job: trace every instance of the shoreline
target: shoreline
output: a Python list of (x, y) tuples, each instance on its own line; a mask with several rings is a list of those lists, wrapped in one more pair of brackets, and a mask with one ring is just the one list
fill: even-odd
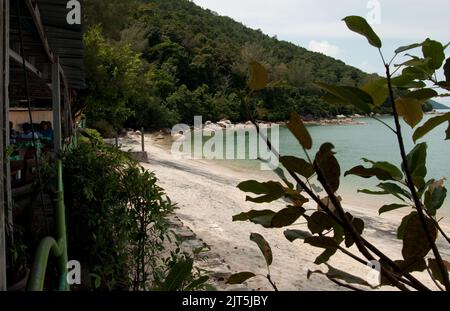
[[(367, 122), (361, 121), (359, 119), (369, 118), (369, 116), (354, 114), (348, 116), (344, 115), (340, 115), (330, 118), (301, 118), (305, 125), (310, 126), (323, 126), (346, 125), (367, 125)], [(196, 126), (198, 125), (189, 126), (191, 130), (195, 131), (200, 130), (208, 130), (233, 129), (235, 130), (252, 128), (254, 126), (251, 121), (234, 123), (226, 119), (224, 119), (217, 122), (207, 121), (202, 123), (201, 127)], [(267, 121), (257, 120), (257, 122), (260, 126), (269, 128), (274, 125), (285, 126), (287, 125), (288, 121)], [(170, 135), (172, 130), (168, 128), (162, 128), (160, 129), (153, 129), (145, 133), (148, 134), (157, 134), (155, 133)], [(433, 111), (424, 113), (424, 115), (442, 115), (450, 112), (450, 108), (448, 111)], [(375, 114), (376, 117), (386, 117), (391, 116), (390, 114)], [(132, 129), (127, 129), (126, 132), (132, 132)]]
[[(223, 265), (229, 266), (233, 273), (247, 271), (258, 273), (266, 273), (265, 262), (256, 245), (248, 239), (251, 232), (261, 233), (271, 245), (274, 255), (274, 262), (271, 268), (273, 278), (281, 290), (345, 290), (330, 282), (324, 277), (315, 275), (308, 281), (306, 271), (320, 269), (326, 271), (326, 267), (313, 265), (315, 258), (322, 252), (321, 250), (298, 241), (291, 243), (284, 238), (283, 229), (266, 229), (252, 223), (240, 222), (232, 222), (232, 216), (250, 210), (271, 209), (275, 211), (285, 208), (286, 202), (280, 200), (269, 204), (255, 204), (245, 201), (245, 194), (236, 187), (239, 182), (251, 179), (264, 181), (259, 174), (230, 169), (206, 160), (176, 159), (155, 140), (156, 135), (146, 135), (145, 139), (148, 162), (141, 165), (146, 169), (155, 172), (161, 186), (172, 201), (177, 203), (178, 208), (175, 212), (185, 225), (189, 227), (223, 259)], [(362, 206), (354, 206), (344, 201), (345, 208), (355, 216), (363, 218), (366, 223), (365, 237), (395, 259), (401, 259), (401, 241), (396, 239), (396, 230), (403, 216), (402, 211), (378, 216), (377, 210)], [(353, 261), (341, 253), (331, 259), (330, 264), (337, 268), (365, 278), (370, 269)], [(124, 150), (132, 149), (140, 150), (140, 136), (126, 138), (119, 140)], [(256, 290), (272, 290), (264, 279), (256, 278), (245, 283), (246, 287)], [(450, 252), (443, 248), (443, 258), (450, 258)], [(295, 229), (307, 229), (304, 225), (291, 226)], [(315, 209), (315, 205), (309, 202), (306, 208)], [(390, 290), (384, 286), (382, 290)]]

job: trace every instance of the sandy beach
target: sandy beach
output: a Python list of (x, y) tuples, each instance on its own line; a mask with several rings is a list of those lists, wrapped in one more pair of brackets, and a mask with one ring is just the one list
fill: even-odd
[[(257, 246), (249, 240), (250, 232), (261, 233), (271, 245), (274, 259), (270, 272), (279, 289), (291, 291), (304, 290), (322, 291), (329, 290), (344, 290), (322, 276), (314, 275), (308, 280), (306, 271), (320, 269), (326, 271), (326, 266), (317, 266), (313, 262), (322, 251), (299, 241), (291, 243), (282, 235), (285, 229), (266, 229), (254, 224), (245, 222), (232, 222), (232, 216), (253, 209), (266, 209), (279, 210), (285, 207), (286, 203), (282, 201), (262, 205), (244, 201), (247, 196), (236, 187), (240, 182), (251, 179), (263, 181), (259, 172), (239, 171), (207, 160), (175, 159), (167, 148), (161, 147), (161, 142), (155, 139), (155, 135), (145, 135), (145, 146), (149, 161), (141, 164), (147, 169), (154, 172), (159, 180), (159, 185), (164, 188), (167, 194), (178, 207), (175, 214), (222, 258), (225, 264), (230, 266), (232, 272), (250, 271), (259, 274), (267, 274), (264, 260)], [(401, 241), (396, 239), (396, 229), (403, 215), (410, 210), (378, 216), (377, 209), (352, 205), (350, 200), (344, 199), (344, 205), (353, 215), (362, 218), (366, 224), (364, 236), (381, 250), (395, 259), (401, 259)], [(371, 269), (338, 252), (328, 263), (336, 268), (359, 276), (365, 279)], [(140, 150), (140, 136), (132, 136), (118, 140), (123, 150)], [(265, 278), (258, 277), (245, 283), (248, 288), (256, 290), (272, 290)], [(434, 287), (426, 274), (415, 274), (416, 277)], [(448, 247), (442, 247), (444, 258), (450, 258)], [(448, 218), (442, 220), (444, 230), (449, 231)], [(291, 229), (307, 229), (304, 224), (293, 225)], [(316, 209), (314, 204), (308, 203), (307, 208)], [(353, 247), (351, 251), (358, 252)]]

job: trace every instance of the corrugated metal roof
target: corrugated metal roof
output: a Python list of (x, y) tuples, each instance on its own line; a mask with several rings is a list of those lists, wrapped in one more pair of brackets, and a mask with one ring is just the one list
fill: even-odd
[(83, 44), (82, 37), (83, 35), (82, 26), (77, 24), (69, 25), (67, 21), (67, 15), (70, 10), (66, 8), (68, 0), (38, 0), (37, 3), (40, 11), (43, 24), (48, 37), (49, 44), (54, 54), (59, 56), (61, 64), (70, 87), (77, 89), (84, 88), (85, 84), (85, 77), (83, 69)]

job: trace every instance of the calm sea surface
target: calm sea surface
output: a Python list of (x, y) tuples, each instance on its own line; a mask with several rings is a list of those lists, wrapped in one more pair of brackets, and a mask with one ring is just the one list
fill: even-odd
[[(367, 125), (347, 125), (313, 126), (308, 127), (314, 142), (313, 149), (309, 152), (312, 159), (322, 143), (329, 142), (334, 144), (337, 158), (340, 162), (342, 173), (358, 165), (365, 164), (360, 158), (366, 158), (376, 161), (387, 161), (400, 166), (400, 156), (395, 135), (383, 125), (375, 120), (368, 118), (357, 119)], [(428, 146), (428, 156), (427, 160), (428, 170), (427, 178), (439, 179), (445, 177), (450, 180), (450, 141), (445, 141), (445, 131), (448, 124), (445, 124), (433, 131), (420, 142), (425, 141)], [(358, 193), (358, 189), (367, 188), (375, 190), (378, 183), (376, 179), (364, 179), (354, 176), (342, 177), (339, 191), (347, 203), (354, 204), (363, 204), (368, 207), (379, 207), (385, 203), (392, 203), (396, 200), (389, 196), (371, 196)], [(256, 160), (211, 160), (219, 164), (239, 170), (250, 170), (261, 174), (261, 180), (277, 179), (272, 172), (260, 171), (260, 162)], [(296, 140), (286, 127), (280, 127), (280, 154), (285, 155), (294, 155), (304, 158), (304, 154)], [(402, 126), (406, 147), (409, 152), (413, 147), (412, 134), (413, 132), (409, 126), (402, 122)], [(385, 122), (394, 127), (393, 117), (380, 117)], [(450, 201), (448, 198), (444, 206), (446, 212), (450, 212)], [(236, 144), (236, 148), (242, 148), (245, 146)], [(427, 115), (424, 121), (433, 116)]]

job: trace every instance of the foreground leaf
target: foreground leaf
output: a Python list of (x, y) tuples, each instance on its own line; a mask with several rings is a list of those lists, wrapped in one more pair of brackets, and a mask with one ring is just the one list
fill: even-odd
[(287, 240), (288, 240), (291, 242), (295, 241), (295, 240), (299, 239), (303, 240), (308, 237), (311, 237), (311, 234), (308, 232), (300, 230), (287, 230), (283, 232), (285, 233), (284, 234)]
[(257, 233), (252, 233), (250, 237), (250, 240), (256, 243), (260, 249), (265, 259), (268, 266), (272, 265), (273, 259), (272, 252), (269, 243), (265, 240), (263, 236)]
[(373, 103), (376, 107), (380, 106), (385, 103), (386, 100), (389, 94), (389, 92), (386, 83), (386, 79), (380, 79), (368, 83), (363, 86), (362, 89), (372, 97)]
[(384, 213), (399, 209), (405, 207), (409, 206), (408, 205), (400, 204), (392, 204), (388, 205), (385, 205), (381, 207), (379, 211), (379, 215), (383, 214)]
[(299, 114), (295, 112), (291, 114), (290, 122), (287, 125), (288, 128), (296, 138), (298, 140), (302, 147), (308, 150), (312, 148), (312, 139), (301, 118)]
[(259, 211), (255, 210), (250, 211), (233, 216), (233, 221), (250, 221), (253, 223), (261, 225), (264, 227), (269, 228), (271, 227), (272, 220), (273, 218), (276, 214), (274, 211), (270, 210), (263, 210)]
[(249, 66), (250, 72), (250, 79), (248, 83), (250, 90), (255, 91), (261, 90), (265, 88), (267, 86), (268, 82), (268, 73), (266, 69), (266, 68), (259, 63), (255, 62), (251, 62)]
[(423, 111), (422, 107), (423, 101), (418, 100), (413, 98), (398, 98), (395, 103), (397, 110), (398, 114), (403, 117), (404, 121), (412, 128), (419, 124), (423, 117)]
[(426, 162), (427, 156), (427, 143), (421, 143), (416, 145), (413, 149), (407, 156), (407, 160), (410, 172), (412, 176), (414, 185), (420, 189), (425, 186), (425, 178), (427, 174)]
[(420, 47), (421, 47), (423, 43), (417, 43), (413, 44), (405, 46), (400, 47), (394, 51), (396, 52), (394, 53), (398, 54), (415, 48)]
[(333, 226), (334, 222), (332, 218), (330, 216), (323, 212), (315, 212), (309, 217), (308, 222), (308, 227), (312, 234), (320, 234), (324, 232), (326, 230), (330, 230)]
[(313, 176), (314, 172), (314, 169), (312, 165), (303, 159), (298, 158), (293, 156), (284, 156), (280, 158), (280, 162), (282, 163), (285, 168), (298, 174), (308, 179)]
[(447, 113), (441, 116), (434, 117), (425, 122), (423, 126), (420, 127), (414, 132), (413, 137), (414, 142), (415, 142), (433, 130), (437, 127), (446, 122), (449, 122), (449, 126), (446, 132), (446, 140), (450, 140), (450, 113)]
[(369, 25), (365, 19), (359, 16), (349, 16), (343, 19), (347, 25), (349, 29), (366, 37), (370, 44), (375, 47), (380, 48), (382, 47), (382, 43), (380, 39), (377, 34), (373, 31), (372, 27)]
[(370, 113), (371, 109), (370, 105), (373, 104), (373, 100), (371, 96), (365, 91), (355, 87), (331, 85), (319, 82), (316, 82), (317, 85), (328, 92), (334, 96), (333, 100), (343, 104), (349, 104), (353, 105), (365, 113)]
[(315, 247), (328, 249), (329, 248), (337, 248), (338, 245), (334, 239), (330, 237), (320, 236), (310, 236), (312, 237), (308, 237), (303, 241), (308, 244)]
[(235, 285), (236, 284), (241, 284), (250, 279), (256, 276), (254, 273), (250, 272), (239, 272), (241, 273), (237, 273), (230, 276), (227, 282), (227, 284)]
[(330, 143), (326, 143), (321, 146), (319, 151), (316, 155), (315, 159), (314, 164), (317, 170), (320, 170), (322, 176), (318, 179), (323, 185), (328, 184), (328, 185), (334, 193), (338, 190), (340, 183), (340, 166), (337, 160), (334, 156), (334, 151), (333, 153), (334, 146)]
[[(439, 266), (439, 265), (435, 259), (431, 258), (429, 258), (428, 261), (428, 266), (430, 269), (432, 273), (434, 279), (438, 281), (442, 284), (444, 284), (443, 280), (444, 280), (440, 269)], [(450, 262), (443, 260), (444, 265), (447, 269), (447, 271), (450, 271)], [(445, 277), (449, 277), (447, 272), (447, 276)]]
[(442, 65), (445, 59), (444, 47), (443, 46), (440, 42), (428, 39), (423, 43), (422, 49), (424, 57), (428, 57), (431, 58), (430, 65), (431, 68), (436, 70), (440, 68)]
[(178, 262), (171, 268), (167, 277), (164, 283), (164, 290), (169, 291), (174, 291), (181, 290), (183, 284), (187, 279), (190, 275), (193, 267), (193, 259), (189, 258), (191, 259), (182, 260)]
[(305, 213), (305, 209), (301, 207), (294, 206), (290, 206), (282, 210), (274, 215), (271, 222), (271, 227), (276, 228), (281, 228), (289, 226), (293, 224)]
[(446, 62), (443, 69), (444, 69), (444, 74), (446, 78), (446, 81), (449, 82), (450, 82), (450, 58), (447, 58)]
[[(403, 243), (402, 254), (404, 259), (415, 258), (422, 258), (426, 256), (431, 249), (431, 245), (428, 240), (425, 230), (422, 225), (422, 223), (418, 214), (414, 213), (407, 221), (404, 233), (403, 239)], [(435, 227), (433, 222), (428, 218), (426, 218), (427, 227), (433, 238), (435, 241), (437, 237), (437, 231)]]
[(424, 204), (427, 210), (430, 214), (431, 216), (435, 216), (438, 209), (441, 208), (446, 198), (447, 194), (447, 190), (444, 186), (444, 183), (445, 179), (444, 179), (437, 181), (429, 186), (428, 191), (425, 193), (425, 197)]

